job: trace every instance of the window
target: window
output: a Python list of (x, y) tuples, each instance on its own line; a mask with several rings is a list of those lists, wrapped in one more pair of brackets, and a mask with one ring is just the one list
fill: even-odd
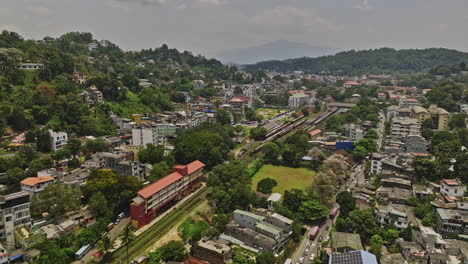
[(11, 216), (7, 216), (5, 219), (6, 222), (10, 222), (12, 219), (12, 217)]

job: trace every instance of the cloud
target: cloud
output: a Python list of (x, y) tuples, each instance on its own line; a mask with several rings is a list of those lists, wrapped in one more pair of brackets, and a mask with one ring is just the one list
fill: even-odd
[(372, 8), (369, 3), (369, 0), (362, 0), (362, 2), (356, 6), (354, 7), (356, 8), (364, 11), (369, 10), (373, 9)]
[(21, 33), (18, 27), (14, 25), (8, 24), (0, 24), (0, 32), (4, 30), (6, 30), (12, 32)]
[(218, 5), (222, 2), (219, 0), (198, 0), (199, 2), (199, 3), (203, 4), (212, 5)]
[(153, 5), (158, 6), (163, 5), (167, 3), (167, 0), (116, 0), (116, 1), (128, 3), (134, 3), (144, 5)]
[(336, 31), (340, 31), (341, 27), (318, 15), (316, 9), (301, 8), (290, 6), (276, 6), (274, 8), (262, 11), (258, 13), (249, 19), (249, 23), (255, 27), (260, 31), (264, 31), (284, 33), (296, 33), (303, 34), (325, 32)]
[(179, 9), (183, 9), (188, 7), (189, 5), (194, 4), (198, 4), (204, 6), (215, 6), (219, 5), (223, 3), (228, 0), (112, 0), (122, 3), (127, 3), (138, 4), (148, 6), (148, 5), (155, 6), (172, 6)]
[(27, 9), (30, 12), (36, 15), (46, 15), (50, 14), (50, 9), (46, 7), (42, 6), (28, 6)]

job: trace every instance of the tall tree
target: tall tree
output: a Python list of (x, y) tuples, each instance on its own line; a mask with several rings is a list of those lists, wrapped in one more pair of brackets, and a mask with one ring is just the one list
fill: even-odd
[(119, 237), (122, 242), (122, 243), (126, 248), (127, 260), (127, 264), (129, 264), (129, 248), (133, 243), (135, 240), (135, 235), (132, 229), (131, 225), (126, 225), (120, 234)]

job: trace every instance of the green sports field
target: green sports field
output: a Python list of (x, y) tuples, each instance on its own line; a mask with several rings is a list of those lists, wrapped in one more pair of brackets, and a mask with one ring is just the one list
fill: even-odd
[(277, 181), (278, 185), (273, 189), (273, 192), (277, 192), (283, 194), (285, 190), (289, 190), (295, 188), (304, 190), (311, 185), (314, 175), (315, 177), (316, 172), (303, 168), (292, 168), (280, 166), (269, 165), (265, 165), (252, 177), (252, 189), (256, 190), (258, 182), (263, 179), (268, 177), (273, 179)]

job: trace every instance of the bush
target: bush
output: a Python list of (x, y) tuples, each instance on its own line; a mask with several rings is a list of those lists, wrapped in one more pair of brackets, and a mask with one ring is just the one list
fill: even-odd
[(257, 191), (258, 191), (265, 194), (271, 193), (273, 188), (276, 186), (277, 186), (277, 182), (273, 179), (269, 178), (265, 178), (265, 179), (260, 180), (257, 185)]

